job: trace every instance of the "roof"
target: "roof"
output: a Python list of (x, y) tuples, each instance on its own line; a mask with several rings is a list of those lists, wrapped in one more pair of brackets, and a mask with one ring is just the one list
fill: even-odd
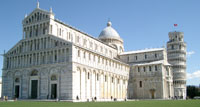
[(154, 48), (150, 49), (146, 49), (142, 50), (130, 51), (124, 52), (119, 55), (121, 55), (134, 54), (140, 53), (144, 53), (156, 51), (161, 51), (166, 49), (164, 48)]
[(111, 24), (112, 26), (111, 22), (108, 22), (107, 25), (107, 27), (103, 29), (99, 36), (100, 40), (102, 37), (102, 39), (107, 38), (116, 38), (117, 39), (118, 38), (119, 40), (120, 37), (116, 30), (113, 28), (112, 28)]
[(172, 65), (167, 62), (165, 64), (164, 60), (160, 60), (158, 61), (154, 61), (145, 63), (133, 64), (134, 65), (140, 66), (149, 65), (154, 65), (159, 64), (170, 65)]
[(110, 45), (109, 45), (98, 39), (94, 37), (89, 34), (82, 31), (74, 27), (73, 27), (70, 25), (60, 21), (57, 19), (55, 19), (53, 20), (59, 23), (72, 29), (87, 36), (105, 45), (114, 49), (116, 49)]

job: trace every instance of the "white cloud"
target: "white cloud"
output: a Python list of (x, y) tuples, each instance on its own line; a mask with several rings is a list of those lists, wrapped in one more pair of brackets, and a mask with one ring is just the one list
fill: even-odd
[(200, 70), (196, 70), (198, 71), (191, 73), (187, 73), (187, 79), (189, 79), (200, 78)]
[(192, 57), (190, 56), (196, 53), (194, 51), (190, 51), (186, 53), (187, 55), (187, 57)]
[(2, 77), (0, 77), (0, 82), (2, 82)]

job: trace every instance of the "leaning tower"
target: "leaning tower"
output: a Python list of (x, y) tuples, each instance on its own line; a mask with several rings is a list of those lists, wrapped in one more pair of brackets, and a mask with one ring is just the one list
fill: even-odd
[(169, 32), (169, 41), (167, 43), (167, 50), (168, 62), (172, 65), (173, 75), (173, 76), (174, 94), (175, 98), (180, 99), (186, 99), (186, 44), (183, 39), (184, 38), (184, 34), (183, 32), (179, 32), (173, 31), (175, 32)]

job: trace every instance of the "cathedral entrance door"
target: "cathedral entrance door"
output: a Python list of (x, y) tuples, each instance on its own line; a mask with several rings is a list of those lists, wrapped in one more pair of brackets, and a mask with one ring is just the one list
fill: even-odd
[(15, 88), (15, 98), (19, 98), (19, 87), (20, 89), (19, 85), (16, 85)]
[(37, 98), (38, 84), (38, 80), (32, 80), (31, 83), (31, 97), (32, 99), (36, 99)]
[(154, 99), (155, 95), (154, 97), (154, 92), (150, 93), (152, 94), (152, 99)]
[(51, 84), (51, 99), (56, 99), (57, 97), (57, 84)]

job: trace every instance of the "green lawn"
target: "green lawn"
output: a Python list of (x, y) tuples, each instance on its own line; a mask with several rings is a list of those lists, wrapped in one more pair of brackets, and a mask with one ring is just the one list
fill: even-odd
[(7, 102), (0, 102), (0, 107), (200, 107), (200, 100), (181, 100), (167, 101), (163, 101), (153, 100), (151, 101), (136, 101), (118, 102), (90, 102), (80, 103), (62, 102), (43, 102), (29, 101), (25, 101)]

